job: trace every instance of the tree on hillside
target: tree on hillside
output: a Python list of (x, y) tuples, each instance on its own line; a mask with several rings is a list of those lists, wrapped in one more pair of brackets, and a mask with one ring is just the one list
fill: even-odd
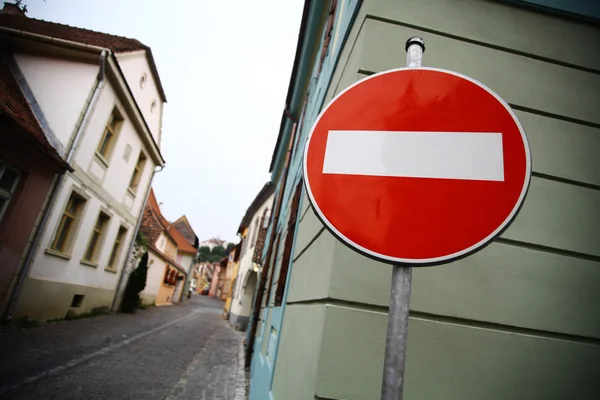
[(230, 242), (227, 244), (226, 253), (229, 254), (231, 250), (232, 250), (235, 245), (235, 244)]
[(203, 246), (199, 248), (198, 257), (198, 262), (217, 262), (228, 254), (227, 250), (221, 246), (215, 246), (211, 249), (207, 246)]
[(211, 253), (212, 254), (216, 256), (219, 256), (219, 259), (226, 255), (226, 251), (224, 247), (219, 245), (212, 248)]
[(211, 251), (210, 247), (206, 246), (203, 246), (198, 249), (198, 254), (197, 258), (199, 262), (213, 262), (209, 260), (211, 255)]

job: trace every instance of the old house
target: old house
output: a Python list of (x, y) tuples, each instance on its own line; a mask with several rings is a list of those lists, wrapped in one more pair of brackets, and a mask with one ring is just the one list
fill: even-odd
[(51, 143), (54, 138), (40, 123), (35, 115), (34, 109), (21, 88), (2, 52), (0, 56), (0, 231), (0, 317), (6, 312), (15, 287), (24, 279), (22, 267), (24, 255), (31, 244), (30, 239), (40, 216), (47, 205), (46, 200), (58, 177), (71, 169)]
[(140, 227), (140, 231), (145, 237), (149, 255), (147, 280), (145, 289), (141, 293), (142, 301), (147, 304), (166, 305), (181, 302), (185, 280), (187, 276), (187, 272), (176, 260), (179, 253), (177, 240), (169, 230), (169, 224), (162, 214), (153, 191), (151, 190)]
[(241, 244), (240, 242), (229, 251), (228, 261), (226, 269), (226, 279), (225, 286), (226, 290), (225, 295), (225, 303), (223, 315), (225, 319), (229, 319), (229, 314), (231, 306), (232, 300), (235, 291), (238, 275), (239, 259)]
[(23, 260), (13, 294), (14, 300), (10, 315), (43, 319), (64, 317), (68, 313), (80, 313), (111, 307), (122, 266), (133, 239), (133, 233), (141, 213), (156, 168), (165, 165), (160, 150), (163, 105), (166, 99), (150, 48), (136, 40), (27, 17), (17, 5), (5, 3), (0, 16), (0, 41), (3, 61), (29, 104), (45, 136), (62, 160), (73, 168), (55, 180), (49, 196)]
[(532, 178), (526, 200), (514, 223), (486, 248), (476, 254), (443, 266), (413, 269), (404, 397), (412, 399), (589, 399), (597, 397), (600, 356), (600, 314), (597, 307), (600, 288), (600, 159), (597, 154), (600, 147), (600, 8), (597, 1), (546, 0), (401, 0), (306, 0), (292, 74), (270, 170), (276, 198), (263, 259), (248, 343), (253, 351), (249, 399), (380, 399), (392, 268), (355, 253), (329, 233), (310, 206), (307, 194), (302, 192), (302, 162), (306, 141), (318, 116), (328, 102), (358, 80), (385, 70), (406, 67), (405, 41), (414, 35), (425, 39), (423, 66), (453, 70), (483, 83), (508, 102), (526, 131), (532, 152)]
[(270, 219), (273, 202), (274, 186), (269, 182), (263, 186), (247, 209), (238, 229), (238, 234), (243, 238), (240, 247), (240, 258), (237, 277), (238, 283), (233, 294), (230, 312), (230, 322), (233, 327), (239, 330), (245, 330), (248, 323), (258, 280), (258, 272), (261, 267), (261, 261), (266, 232)]
[(187, 278), (184, 284), (183, 292), (187, 295), (189, 290), (194, 268), (197, 262), (196, 258), (198, 250), (197, 250), (199, 242), (197, 237), (190, 223), (185, 215), (184, 215), (169, 225), (169, 231), (176, 241), (178, 248), (178, 252), (175, 260), (183, 267), (187, 274)]
[(217, 297), (223, 300), (222, 295), (226, 280), (226, 273), (228, 260), (228, 256), (221, 258), (218, 262), (213, 263), (214, 268), (214, 272), (211, 279), (210, 288), (208, 295), (212, 297)]

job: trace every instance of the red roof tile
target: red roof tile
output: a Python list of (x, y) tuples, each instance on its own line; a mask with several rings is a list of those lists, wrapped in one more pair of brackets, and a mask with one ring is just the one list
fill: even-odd
[(137, 40), (76, 27), (22, 16), (3, 13), (0, 13), (0, 26), (12, 29), (39, 34), (56, 38), (110, 49), (116, 52), (124, 52), (147, 49), (147, 47)]
[[(151, 189), (147, 203), (147, 209), (152, 210), (153, 214), (147, 214), (152, 215), (157, 222), (153, 224), (149, 221), (143, 221), (141, 226), (144, 226), (144, 222), (148, 222), (146, 229), (149, 234), (143, 233), (151, 239), (153, 244), (159, 236), (161, 231), (163, 231), (174, 240), (178, 247), (178, 251), (191, 254), (196, 254), (197, 250), (187, 242), (187, 241), (179, 231), (173, 226), (168, 221), (162, 214), (160, 211), (159, 205), (155, 196), (153, 189)], [(151, 224), (153, 229), (149, 229)], [(146, 210), (144, 214), (146, 216)]]
[(197, 252), (196, 248), (189, 244), (182, 234), (173, 226), (169, 227), (169, 232), (173, 237), (178, 247), (178, 252), (190, 254), (196, 254)]
[(52, 158), (60, 164), (63, 168), (67, 168), (68, 166), (49, 142), (22, 91), (18, 83), (13, 76), (2, 54), (0, 54), (0, 112), (8, 116), (29, 134), (42, 149)]
[(156, 217), (164, 230), (168, 232), (169, 229), (171, 224), (168, 221), (162, 214), (158, 203), (153, 190), (152, 188), (148, 199), (148, 205), (154, 212), (156, 216)]
[(174, 260), (159, 250), (154, 246), (152, 245), (148, 245), (148, 248), (152, 250), (155, 254), (170, 264), (178, 269), (186, 275), (187, 275), (187, 273), (184, 268), (180, 265)]
[(150, 47), (146, 46), (138, 40), (77, 27), (28, 17), (21, 15), (0, 12), (0, 26), (18, 31), (22, 31), (55, 38), (109, 49), (116, 53), (122, 53), (140, 50), (146, 50), (148, 56), (150, 67), (155, 78), (161, 98), (166, 102), (166, 97)]
[(149, 206), (146, 206), (143, 213), (142, 217), (142, 221), (140, 227), (140, 231), (146, 238), (149, 245), (151, 244), (154, 245), (159, 237), (161, 232), (163, 231), (162, 227), (156, 219), (152, 210)]
[(168, 222), (161, 213), (158, 203), (153, 190), (151, 188), (144, 212), (140, 229), (150, 244), (154, 245), (160, 234), (162, 232), (172, 240), (176, 243), (176, 241), (169, 231), (169, 224)]

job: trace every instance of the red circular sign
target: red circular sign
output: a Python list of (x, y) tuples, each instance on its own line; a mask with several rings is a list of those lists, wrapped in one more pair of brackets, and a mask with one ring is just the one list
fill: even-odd
[(457, 73), (431, 68), (405, 68), (384, 72), (365, 78), (343, 91), (327, 105), (316, 120), (306, 145), (303, 168), (304, 180), (311, 203), (319, 218), (334, 235), (359, 252), (382, 261), (418, 266), (444, 263), (469, 254), (483, 247), (504, 230), (515, 217), (526, 195), (531, 173), (531, 157), (526, 136), (514, 113), (502, 99), (482, 84)]

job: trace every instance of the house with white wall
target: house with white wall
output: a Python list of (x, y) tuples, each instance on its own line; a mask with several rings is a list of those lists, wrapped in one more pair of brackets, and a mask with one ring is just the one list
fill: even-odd
[(169, 224), (168, 232), (172, 235), (176, 242), (177, 248), (176, 262), (184, 269), (187, 275), (187, 278), (184, 284), (183, 293), (187, 296), (191, 283), (191, 278), (193, 274), (193, 270), (197, 262), (197, 253), (198, 239), (185, 214), (174, 222)]
[(230, 323), (235, 329), (245, 330), (248, 323), (258, 279), (258, 272), (260, 271), (264, 240), (270, 219), (274, 195), (274, 186), (269, 181), (263, 187), (249, 206), (239, 226), (238, 233), (242, 238), (236, 284), (232, 291), (232, 299), (229, 317)]
[(176, 229), (170, 229), (171, 225), (162, 214), (153, 190), (151, 190), (144, 211), (140, 227), (140, 232), (144, 237), (149, 255), (148, 262), (148, 269), (145, 288), (141, 293), (141, 299), (143, 304), (154, 304), (158, 306), (167, 305), (178, 303), (182, 300), (184, 293), (183, 289), (186, 281), (187, 272), (182, 266), (179, 260), (183, 261), (183, 258), (179, 258), (180, 252), (177, 239), (174, 235)]
[(30, 238), (29, 249), (22, 257), (22, 278), (14, 291), (15, 302), (10, 316), (27, 316), (38, 319), (61, 318), (69, 312), (77, 314), (111, 307), (119, 277), (145, 204), (155, 168), (165, 166), (160, 150), (162, 111), (166, 99), (150, 48), (136, 40), (26, 17), (17, 5), (5, 3), (0, 16), (0, 43), (7, 52), (4, 57), (52, 144), (74, 171), (57, 178), (47, 200), (47, 205), (38, 218), (37, 228)]

